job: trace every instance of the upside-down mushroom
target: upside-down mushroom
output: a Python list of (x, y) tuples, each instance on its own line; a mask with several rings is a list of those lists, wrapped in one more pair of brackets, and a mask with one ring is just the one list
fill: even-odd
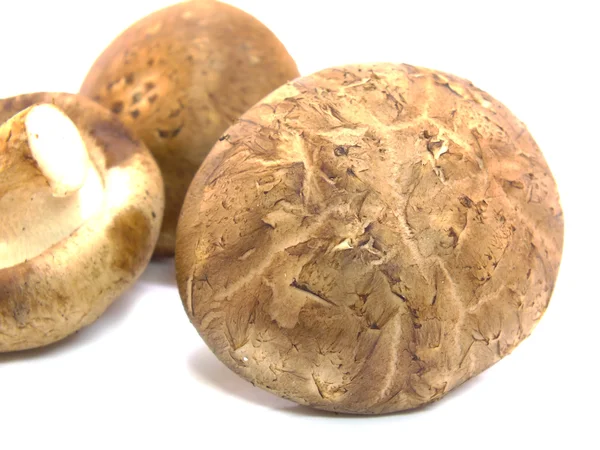
[(20, 350), (46, 345), (61, 339), (94, 321), (143, 271), (151, 256), (158, 237), (164, 205), (163, 185), (158, 167), (144, 145), (133, 137), (111, 113), (88, 99), (68, 94), (50, 94), (40, 93), (0, 100), (0, 261), (0, 352)]

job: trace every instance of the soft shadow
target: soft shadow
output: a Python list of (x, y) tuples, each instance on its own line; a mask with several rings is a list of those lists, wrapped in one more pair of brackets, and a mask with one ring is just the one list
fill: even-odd
[(483, 372), (451, 390), (450, 392), (440, 399), (429, 404), (424, 406), (422, 409), (434, 409), (447, 406), (447, 402), (456, 402), (461, 401), (456, 397), (460, 397), (462, 395), (466, 395), (468, 392), (478, 388), (481, 384), (485, 382), (486, 374)]
[(322, 410), (302, 405), (296, 404), (292, 404), (294, 405), (277, 409), (280, 411), (291, 415), (309, 417), (323, 417), (331, 419), (337, 418), (346, 420), (359, 418), (362, 419), (367, 419), (372, 418), (377, 416), (370, 415), (350, 414), (346, 414)]
[[(188, 362), (189, 368), (196, 378), (202, 381), (207, 382), (213, 386), (230, 395), (236, 396), (246, 401), (296, 416), (337, 418), (345, 420), (358, 419), (373, 419), (382, 415), (346, 414), (321, 410), (302, 405), (280, 398), (273, 394), (255, 386), (233, 372), (214, 355), (206, 346), (194, 352), (190, 357)], [(387, 416), (396, 416), (421, 414), (443, 406), (450, 401), (458, 401), (457, 397), (477, 387), (482, 381), (484, 374), (480, 374), (454, 389), (439, 400), (415, 409), (385, 414)]]
[(159, 258), (153, 258), (148, 266), (140, 278), (141, 282), (146, 283), (157, 284), (171, 287), (172, 286), (176, 286), (176, 280), (174, 258), (170, 257), (161, 257)]
[(15, 361), (25, 360), (33, 358), (46, 358), (58, 353), (73, 351), (94, 341), (100, 339), (121, 323), (125, 321), (127, 317), (132, 311), (134, 306), (141, 298), (143, 294), (143, 288), (136, 285), (127, 291), (116, 300), (107, 309), (97, 320), (88, 326), (61, 340), (52, 344), (38, 348), (20, 351), (5, 353), (0, 353), (0, 364)]
[(258, 405), (276, 409), (282, 409), (288, 407), (294, 407), (294, 403), (276, 396), (253, 385), (236, 374), (223, 364), (206, 346), (192, 353), (188, 361), (188, 366), (193, 375), (198, 379), (209, 384), (230, 395), (236, 396), (244, 400)]
[(455, 388), (439, 400), (433, 402), (414, 409), (388, 413), (377, 415), (355, 414), (344, 414), (320, 410), (301, 405), (294, 404), (291, 406), (284, 407), (279, 409), (285, 412), (293, 415), (304, 416), (321, 417), (338, 418), (346, 420), (355, 418), (366, 419), (384, 416), (403, 416), (423, 414), (440, 407), (444, 407), (448, 401), (460, 401), (454, 398), (463, 395), (470, 390), (478, 386), (482, 381), (481, 379), (483, 374), (468, 380), (461, 385)]

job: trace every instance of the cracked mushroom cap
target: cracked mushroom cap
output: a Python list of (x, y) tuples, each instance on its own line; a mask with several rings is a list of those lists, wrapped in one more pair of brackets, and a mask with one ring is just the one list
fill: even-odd
[(171, 6), (145, 17), (116, 38), (94, 64), (81, 88), (81, 93), (95, 100), (111, 110), (140, 136), (158, 162), (165, 182), (166, 196), (165, 215), (156, 253), (160, 255), (172, 255), (174, 251), (176, 226), (182, 204), (189, 184), (207, 154), (219, 137), (240, 115), (270, 92), (299, 75), (296, 64), (283, 45), (272, 32), (256, 19), (235, 7), (214, 1), (197, 0)]
[(501, 359), (529, 335), (548, 305), (562, 255), (563, 219), (555, 182), (541, 153), (528, 131), (503, 105), (467, 81), (451, 75), (406, 65), (378, 64), (328, 69), (286, 84), (243, 115), (214, 148), (194, 180), (186, 197), (178, 230), (176, 262), (179, 288), (188, 316), (210, 348), (229, 368), (258, 386), (302, 404), (345, 413), (385, 413), (413, 408), (432, 402)]
[(113, 301), (136, 280), (148, 263), (158, 238), (164, 204), (163, 184), (158, 167), (147, 149), (127, 131), (114, 115), (90, 100), (75, 95), (38, 93), (0, 100), (0, 233), (0, 353), (43, 346), (59, 340), (96, 320)]

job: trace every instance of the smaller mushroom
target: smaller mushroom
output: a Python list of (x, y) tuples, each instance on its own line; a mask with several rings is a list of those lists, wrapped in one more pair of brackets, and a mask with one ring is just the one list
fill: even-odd
[(173, 5), (153, 13), (133, 24), (112, 42), (92, 66), (79, 91), (109, 109), (142, 139), (158, 162), (165, 182), (166, 195), (165, 216), (155, 254), (166, 256), (173, 255), (177, 223), (186, 192), (196, 172), (213, 145), (239, 116), (270, 92), (299, 75), (296, 64), (284, 46), (268, 28), (252, 16), (230, 5), (212, 0), (195, 0)]
[(141, 273), (148, 263), (158, 237), (164, 204), (163, 186), (158, 167), (144, 145), (131, 137), (120, 123), (107, 111), (89, 100), (68, 94), (34, 94), (0, 101), (0, 122), (6, 120), (0, 127), (0, 295), (0, 352), (11, 351), (43, 346), (63, 338), (95, 320)]

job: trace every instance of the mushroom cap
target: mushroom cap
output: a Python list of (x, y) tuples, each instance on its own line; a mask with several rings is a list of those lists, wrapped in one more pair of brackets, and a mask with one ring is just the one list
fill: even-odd
[(37, 93), (0, 100), (0, 124), (32, 105), (46, 103), (53, 104), (62, 109), (78, 128), (104, 185), (103, 206), (71, 234), (37, 256), (18, 264), (0, 269), (0, 352), (20, 350), (46, 345), (64, 338), (97, 319), (113, 301), (133, 283), (147, 266), (158, 238), (164, 205), (163, 184), (157, 164), (142, 142), (137, 139), (107, 110), (85, 97), (60, 93)]
[(158, 255), (172, 255), (174, 251), (176, 226), (182, 203), (191, 180), (210, 149), (222, 134), (243, 112), (273, 90), (299, 75), (296, 64), (276, 36), (255, 18), (232, 6), (214, 1), (190, 1), (165, 8), (140, 20), (115, 39), (93, 65), (81, 88), (81, 93), (95, 100), (113, 111), (128, 126), (135, 130), (153, 154), (161, 169), (166, 187), (166, 206), (163, 227), (156, 250)]
[(404, 65), (378, 64), (331, 68), (291, 82), (263, 99), (226, 131), (227, 139), (217, 143), (194, 179), (185, 200), (177, 234), (176, 263), (178, 283), (185, 310), (208, 346), (228, 367), (256, 385), (302, 404), (344, 413), (385, 413), (413, 408), (432, 402), (510, 353), (530, 333), (548, 305), (560, 263), (563, 239), (563, 218), (556, 185), (543, 156), (527, 129), (505, 106), (464, 79), (436, 71)]

